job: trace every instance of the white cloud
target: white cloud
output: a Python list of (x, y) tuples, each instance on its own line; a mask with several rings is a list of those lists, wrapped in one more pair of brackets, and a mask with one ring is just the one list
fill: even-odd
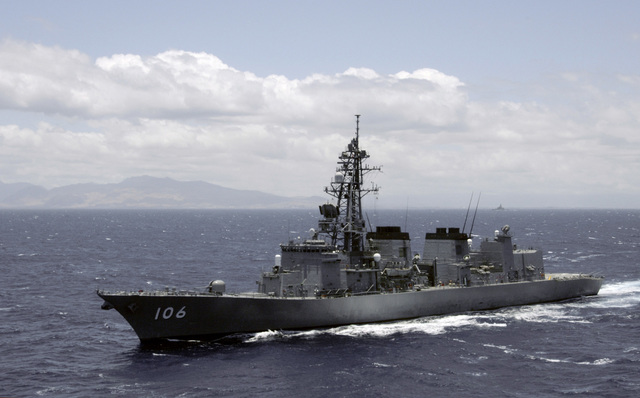
[[(430, 195), (447, 194), (458, 195), (463, 203), (471, 190), (506, 195), (513, 193), (532, 196), (579, 193), (587, 196), (605, 191), (640, 196), (640, 140), (637, 133), (640, 122), (640, 99), (637, 95), (639, 76), (615, 76), (615, 85), (603, 85), (585, 75), (567, 73), (550, 82), (538, 82), (536, 101), (470, 101), (466, 86), (457, 78), (430, 68), (384, 76), (369, 68), (352, 68), (334, 75), (315, 74), (301, 80), (278, 75), (262, 77), (231, 67), (212, 54), (173, 50), (147, 57), (131, 54), (118, 54), (94, 60), (78, 51), (7, 40), (0, 44), (0, 122), (0, 181), (26, 181), (49, 186), (81, 182), (116, 182), (127, 177), (145, 174), (188, 180), (203, 180), (236, 188), (257, 189), (289, 195), (318, 195), (331, 176), (337, 156), (354, 132), (354, 114), (361, 114), (362, 143), (372, 155), (371, 163), (385, 165), (378, 182), (391, 197), (421, 196), (425, 206)], [(37, 122), (33, 125), (20, 125), (24, 117), (12, 119), (17, 113)]]
[(345, 76), (351, 76), (367, 80), (373, 80), (381, 77), (373, 70), (368, 68), (349, 68), (342, 74)]

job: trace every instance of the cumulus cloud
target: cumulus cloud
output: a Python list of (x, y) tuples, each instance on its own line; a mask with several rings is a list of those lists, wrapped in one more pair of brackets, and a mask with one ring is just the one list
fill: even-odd
[(134, 54), (118, 54), (93, 59), (77, 51), (8, 40), (0, 44), (0, 180), (6, 182), (24, 181), (51, 186), (80, 182), (116, 182), (127, 177), (144, 174), (188, 180), (203, 180), (236, 188), (255, 189), (288, 195), (317, 195), (332, 173), (337, 154), (354, 134), (354, 114), (362, 114), (362, 141), (372, 155), (371, 162), (385, 165), (379, 182), (391, 197), (426, 196), (436, 193), (466, 196), (472, 190), (482, 190), (499, 195), (511, 193), (538, 195), (541, 191), (589, 195), (605, 190), (638, 196), (640, 99), (636, 96), (639, 76), (617, 76), (615, 85), (600, 86), (585, 76), (564, 74), (535, 88), (537, 99), (524, 102), (500, 100), (470, 101), (467, 87), (457, 77), (429, 68), (383, 75), (369, 68), (351, 68), (333, 75), (315, 74), (299, 80), (280, 75), (260, 76), (233, 68), (212, 54), (172, 50), (146, 57)]
[[(237, 70), (227, 65), (214, 55), (173, 50), (146, 58), (131, 54), (118, 54), (108, 57), (102, 57), (92, 62), (90, 58), (76, 51), (18, 42), (6, 41), (1, 46), (2, 89), (1, 100), (5, 108), (89, 118), (166, 118), (217, 117), (230, 118), (242, 116), (266, 118), (275, 121), (297, 119), (303, 120), (313, 115), (334, 116), (335, 112), (354, 111), (363, 107), (386, 113), (401, 112), (415, 120), (426, 120), (445, 125), (451, 117), (449, 110), (461, 106), (467, 98), (457, 89), (463, 85), (457, 79), (434, 70), (424, 69), (412, 73), (402, 72), (392, 76), (379, 76), (374, 70), (350, 68), (343, 73), (332, 76), (314, 75), (302, 80), (290, 80), (283, 76), (269, 76), (260, 78), (251, 73)], [(425, 107), (438, 104), (442, 109), (425, 113)]]

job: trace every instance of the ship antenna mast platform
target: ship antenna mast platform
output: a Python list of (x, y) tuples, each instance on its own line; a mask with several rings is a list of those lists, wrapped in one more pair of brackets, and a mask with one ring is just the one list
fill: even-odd
[(370, 166), (363, 163), (369, 156), (367, 152), (359, 148), (359, 123), (360, 115), (356, 115), (356, 129), (355, 136), (344, 151), (340, 154), (335, 176), (329, 186), (325, 187), (325, 192), (336, 199), (337, 204), (320, 206), (321, 213), (324, 217), (319, 223), (321, 232), (327, 234), (331, 240), (331, 244), (342, 250), (352, 253), (362, 253), (364, 249), (364, 236), (366, 232), (366, 224), (363, 217), (362, 198), (369, 193), (378, 194), (379, 186), (373, 184), (368, 188), (364, 187), (364, 176), (370, 172), (381, 170), (381, 166)]

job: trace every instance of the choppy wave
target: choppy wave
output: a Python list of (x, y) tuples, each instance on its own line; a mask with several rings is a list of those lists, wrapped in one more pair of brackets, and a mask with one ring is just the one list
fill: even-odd
[[(97, 284), (127, 290), (150, 286), (190, 286), (202, 279), (224, 279), (232, 292), (254, 290), (254, 278), (263, 266), (270, 267), (273, 254), (290, 230), (305, 231), (315, 219), (309, 212), (240, 212), (226, 211), (113, 211), (3, 212), (1, 243), (5, 261), (0, 286), (0, 330), (7, 351), (0, 363), (0, 393), (9, 396), (100, 396), (107, 395), (204, 397), (215, 396), (262, 396), (295, 397), (303, 391), (310, 396), (420, 396), (426, 391), (436, 396), (558, 396), (585, 393), (592, 396), (637, 396), (639, 391), (640, 349), (638, 338), (640, 295), (640, 270), (636, 260), (640, 212), (539, 211), (535, 212), (479, 212), (478, 235), (491, 236), (496, 225), (510, 224), (514, 232), (523, 231), (528, 237), (517, 244), (541, 246), (549, 272), (602, 272), (607, 278), (599, 296), (563, 302), (366, 325), (355, 325), (298, 332), (271, 331), (238, 336), (226, 342), (187, 342), (175, 346), (141, 347), (132, 329), (116, 312), (99, 310), (102, 302), (94, 293)], [(426, 212), (409, 217), (407, 229), (419, 249), (424, 233), (438, 226), (457, 226), (461, 212)], [(394, 225), (404, 211), (377, 215), (376, 225)]]
[(497, 349), (505, 354), (512, 355), (519, 355), (528, 359), (536, 361), (540, 361), (552, 363), (565, 363), (578, 365), (599, 366), (610, 364), (616, 362), (612, 359), (607, 357), (596, 359), (592, 361), (577, 361), (569, 359), (565, 359), (551, 358), (541, 353), (531, 354), (524, 353), (520, 350), (512, 347), (488, 343), (482, 345), (485, 347)]

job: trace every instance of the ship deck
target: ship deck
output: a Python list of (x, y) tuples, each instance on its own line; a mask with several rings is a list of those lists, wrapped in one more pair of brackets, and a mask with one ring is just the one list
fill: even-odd
[[(378, 295), (385, 295), (409, 293), (423, 291), (454, 289), (464, 289), (469, 287), (451, 284), (453, 285), (431, 286), (422, 286), (418, 285), (409, 290), (390, 292), (379, 291), (375, 292), (349, 293), (347, 295), (333, 296), (329, 295), (325, 296), (292, 297), (284, 296), (275, 296), (257, 292), (227, 293), (222, 294), (195, 289), (189, 290), (166, 289), (160, 290), (150, 290), (112, 291), (99, 289), (97, 293), (102, 296), (153, 296), (208, 297), (214, 298), (223, 296), (227, 297), (252, 298), (256, 299), (311, 300), (351, 296)], [(546, 274), (544, 280), (566, 280), (587, 278), (600, 279), (603, 277), (586, 274), (555, 273), (551, 274)], [(500, 285), (505, 283), (488, 283), (483, 285), (474, 285), (470, 287)], [(507, 284), (527, 283), (536, 281), (520, 281)]]

